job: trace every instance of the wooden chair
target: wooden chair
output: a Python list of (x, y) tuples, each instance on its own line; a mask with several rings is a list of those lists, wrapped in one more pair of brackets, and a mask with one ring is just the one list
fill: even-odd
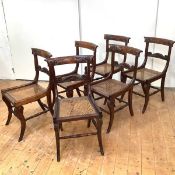
[[(18, 86), (1, 90), (2, 96), (2, 98), (6, 105), (8, 109), (8, 118), (6, 122), (6, 125), (8, 125), (11, 119), (12, 115), (12, 112), (20, 121), (21, 125), (21, 129), (20, 136), (18, 141), (22, 141), (24, 133), (26, 128), (26, 121), (37, 116), (47, 112), (48, 110), (48, 106), (46, 106), (42, 101), (41, 103), (41, 98), (46, 97), (48, 92), (48, 89), (43, 87), (38, 84), (39, 72), (43, 72), (47, 74), (49, 73), (47, 69), (48, 68), (42, 68), (38, 63), (38, 59), (47, 59), (51, 57), (52, 55), (48, 52), (40, 49), (32, 48), (32, 53), (34, 56), (35, 71), (36, 73), (34, 80), (32, 82)], [(39, 106), (41, 107), (42, 111), (27, 118), (24, 117), (24, 112), (23, 114), (24, 109), (24, 105), (28, 104), (33, 102), (38, 102)]]
[[(106, 112), (110, 115), (110, 119), (107, 131), (107, 133), (110, 132), (112, 125), (114, 117), (114, 113), (122, 109), (127, 106), (129, 106), (129, 110), (131, 115), (133, 115), (132, 100), (132, 92), (135, 79), (137, 70), (138, 59), (140, 54), (142, 51), (138, 49), (126, 46), (117, 45), (113, 45), (107, 50), (112, 53), (112, 69), (110, 74), (105, 78), (104, 79), (93, 82), (92, 83), (92, 92), (97, 95), (101, 97), (95, 99), (97, 100), (103, 98), (107, 99), (107, 105), (109, 109), (109, 111), (108, 111), (103, 108), (100, 108), (105, 112)], [(115, 53), (122, 54), (123, 56), (134, 55), (130, 57), (133, 58), (134, 56), (134, 63), (132, 63), (128, 64), (127, 62), (118, 64), (119, 68), (118, 71), (120, 72), (121, 70), (121, 74), (126, 71), (132, 70), (133, 72), (133, 76), (131, 80), (127, 83), (112, 79), (113, 74), (116, 73), (114, 64), (115, 62)], [(115, 101), (116, 99), (124, 103), (124, 105), (116, 109), (115, 108), (116, 106)], [(124, 101), (120, 96), (121, 96), (126, 93), (127, 91), (128, 93), (128, 101)]]
[[(60, 139), (74, 138), (93, 135), (97, 135), (101, 154), (104, 155), (102, 143), (101, 133), (102, 121), (102, 114), (98, 107), (96, 105), (92, 96), (90, 86), (90, 62), (92, 63), (94, 60), (94, 56), (90, 55), (92, 56), (72, 56), (62, 57), (47, 59), (48, 64), (50, 72), (50, 83), (51, 83), (50, 87), (52, 87), (52, 91), (54, 91), (55, 97), (55, 102), (53, 116), (53, 121), (56, 139), (57, 155), (57, 161), (60, 161)], [(58, 84), (58, 80), (55, 72), (55, 68), (60, 65), (71, 64), (78, 64), (80, 63), (86, 63), (87, 65), (87, 69), (86, 74), (82, 75), (82, 80), (87, 87), (88, 92), (87, 96), (76, 97), (66, 98), (60, 98), (58, 95), (59, 91), (59, 87), (56, 85)], [(66, 122), (82, 120), (89, 120), (87, 119), (91, 119), (96, 129), (96, 131), (87, 133), (81, 133), (72, 135), (60, 136), (61, 123)], [(65, 80), (64, 78), (64, 82), (68, 81), (69, 83), (69, 79)], [(79, 83), (76, 84), (82, 85), (83, 84)], [(59, 80), (60, 82), (61, 84), (61, 80)]]
[[(138, 83), (135, 84), (141, 84), (144, 94), (144, 95), (141, 94), (137, 92), (133, 92), (136, 94), (141, 96), (145, 98), (144, 107), (143, 105), (142, 113), (144, 113), (145, 112), (148, 105), (149, 99), (150, 96), (160, 91), (161, 93), (161, 97), (163, 102), (164, 100), (164, 87), (166, 74), (169, 64), (171, 52), (172, 46), (173, 48), (174, 41), (166, 39), (154, 37), (145, 37), (145, 41), (146, 45), (145, 50), (145, 58), (143, 64), (139, 67), (138, 68), (136, 79)], [(157, 59), (166, 61), (163, 71), (158, 71), (151, 69), (146, 68), (147, 64), (147, 61), (150, 56), (153, 60)], [(163, 45), (168, 46), (167, 49), (167, 55), (163, 55), (162, 53), (154, 53), (149, 51), (150, 49), (150, 44), (159, 45)], [(160, 87), (152, 86), (154, 85), (150, 84), (158, 80), (161, 79), (161, 85)], [(132, 72), (128, 72), (130, 73), (125, 74), (123, 78), (125, 79), (128, 78), (132, 78)], [(148, 92), (150, 91), (150, 88), (156, 89), (152, 93)]]
[[(105, 34), (104, 37), (104, 38), (106, 42), (106, 55), (104, 61), (100, 62), (101, 63), (96, 64), (95, 70), (95, 74), (99, 75), (101, 77), (95, 78), (93, 79), (96, 80), (106, 77), (111, 71), (111, 63), (108, 63), (109, 57), (109, 48), (111, 44), (117, 44), (122, 43), (126, 46), (128, 45), (130, 38), (125, 36), (113, 35), (109, 34)], [(114, 69), (117, 73), (118, 67), (118, 66), (119, 65), (115, 64)], [(126, 60), (126, 56), (124, 56), (123, 62), (127, 61)]]
[[(79, 83), (81, 83), (82, 79), (81, 75), (78, 73), (79, 63), (77, 63), (74, 70), (73, 71), (66, 74), (61, 75), (57, 76), (57, 79), (62, 81), (60, 82), (62, 83), (58, 83), (58, 86), (62, 87), (64, 90), (59, 92), (59, 94), (66, 92), (67, 97), (73, 97), (73, 90), (76, 89), (78, 95), (81, 96), (81, 95), (80, 91), (78, 87), (80, 87)], [(92, 43), (84, 41), (75, 41), (76, 53), (76, 55), (80, 55), (80, 51), (82, 51), (82, 49), (91, 51), (94, 57), (93, 60), (92, 66), (92, 70), (91, 79), (93, 79), (94, 75), (96, 60), (96, 50), (98, 46)], [(70, 81), (67, 81), (67, 79), (70, 79)], [(63, 81), (65, 78), (66, 82)]]

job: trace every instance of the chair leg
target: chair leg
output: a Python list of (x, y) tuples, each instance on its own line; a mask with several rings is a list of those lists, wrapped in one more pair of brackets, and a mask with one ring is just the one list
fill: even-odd
[(8, 108), (8, 117), (6, 122), (5, 125), (9, 125), (12, 115), (12, 113)]
[[(121, 74), (121, 82), (126, 83), (127, 77)], [(121, 102), (121, 99), (122, 101), (125, 95), (125, 93), (123, 93), (120, 98), (119, 102)]]
[[(87, 91), (87, 86), (84, 86), (84, 91), (84, 95), (87, 95), (85, 93), (89, 93)], [(88, 119), (87, 127), (89, 128), (91, 124), (91, 119)], [(94, 98), (94, 93), (92, 93), (92, 97)]]
[(161, 84), (161, 98), (163, 102), (165, 98), (164, 97), (164, 87), (165, 81), (165, 77), (162, 77)]
[(53, 114), (53, 108), (54, 102), (52, 102), (51, 97), (51, 93), (48, 93), (47, 96), (47, 102), (49, 110), (51, 114), (52, 116)]
[(101, 155), (104, 155), (104, 153), (102, 141), (101, 129), (102, 127), (102, 119), (97, 119), (97, 135), (100, 149)]
[(44, 105), (39, 98), (38, 103), (39, 105), (44, 112), (46, 109)]
[[(47, 96), (47, 102), (49, 110), (52, 116), (54, 112), (53, 109), (54, 102), (55, 101), (51, 102), (52, 101), (51, 98), (51, 93), (48, 93)], [(61, 122), (60, 124), (60, 128), (62, 132), (63, 131), (63, 127)], [(55, 99), (54, 95), (53, 98)]]
[(63, 130), (63, 126), (61, 122), (60, 121), (59, 127), (62, 132)]
[(81, 97), (81, 94), (79, 88), (76, 88), (76, 91), (79, 97)]
[(108, 101), (107, 102), (110, 113), (110, 118), (108, 127), (107, 132), (108, 134), (110, 131), (113, 123), (114, 115), (114, 109), (115, 103), (115, 99), (111, 98), (113, 99), (111, 99)]
[(130, 114), (132, 117), (134, 114), (132, 104), (132, 93), (133, 89), (131, 89), (130, 91), (129, 89), (128, 96), (128, 102)]
[(142, 85), (143, 91), (145, 95), (145, 100), (144, 105), (142, 111), (143, 114), (145, 112), (148, 105), (149, 100), (149, 96), (150, 84), (149, 83), (145, 83), (143, 84)]
[(87, 127), (89, 128), (91, 124), (91, 119), (88, 119)]
[(60, 161), (60, 142), (59, 131), (59, 127), (56, 127), (59, 125), (54, 125), (55, 136), (56, 140), (56, 144), (57, 156), (57, 161)]
[(105, 98), (103, 105), (106, 105), (107, 101), (107, 98)]
[(66, 96), (69, 98), (73, 97), (73, 90), (71, 89), (72, 90), (68, 89), (66, 91)]
[(8, 125), (10, 122), (12, 115), (12, 107), (8, 100), (4, 97), (2, 97), (2, 98), (6, 105), (8, 109), (8, 117), (6, 122), (5, 125)]
[(23, 110), (24, 110), (23, 106), (18, 106), (20, 107), (15, 107), (14, 112), (15, 116), (20, 120), (21, 125), (21, 129), (20, 136), (18, 140), (20, 142), (23, 138), (26, 127), (26, 121), (23, 114)]

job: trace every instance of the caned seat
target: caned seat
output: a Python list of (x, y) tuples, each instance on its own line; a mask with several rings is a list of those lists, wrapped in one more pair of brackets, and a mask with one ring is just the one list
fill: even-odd
[[(60, 119), (61, 121), (68, 120), (72, 120), (77, 118), (77, 116), (84, 116), (84, 118), (83, 119), (87, 117), (88, 118), (92, 116), (96, 115), (96, 112), (94, 108), (91, 104), (88, 98), (88, 97), (83, 96), (81, 97), (76, 97), (68, 98), (61, 100), (60, 105)], [(65, 107), (66, 105), (66, 109), (65, 111)]]
[[(72, 89), (77, 88), (81, 85), (78, 85), (83, 83), (83, 77), (81, 75), (77, 74), (73, 74), (70, 76), (71, 75), (67, 76), (64, 76), (64, 79), (62, 78), (63, 79), (57, 79), (58, 82), (61, 80), (61, 83), (59, 83), (59, 86), (63, 88), (64, 89), (68, 89), (68, 88)], [(69, 81), (66, 80), (68, 79)]]
[(17, 107), (22, 105), (26, 105), (25, 104), (33, 102), (34, 99), (36, 99), (40, 98), (45, 97), (47, 93), (47, 89), (45, 88), (44, 88), (38, 84), (33, 84), (29, 86), (26, 86), (16, 89), (8, 91), (5, 94), (4, 92), (4, 97), (8, 99), (13, 105)]
[[(111, 72), (112, 60), (108, 64), (109, 58), (109, 47), (115, 43), (116, 44), (122, 43), (123, 44), (126, 46), (128, 45), (130, 38), (125, 36), (115, 35), (110, 34), (106, 34), (105, 33), (104, 38), (106, 42), (106, 54), (105, 59), (101, 62), (96, 64), (95, 69), (95, 74), (99, 75), (101, 77), (94, 78), (94, 80), (96, 80), (106, 77)], [(117, 72), (119, 68), (117, 64), (115, 64), (114, 67), (114, 71)], [(124, 56), (123, 62), (127, 61), (126, 60), (126, 56)], [(91, 70), (92, 72), (92, 69)]]
[[(49, 74), (49, 72), (47, 68), (43, 68), (39, 65), (38, 60), (42, 58), (43, 60), (46, 59), (50, 58), (52, 55), (48, 52), (40, 49), (34, 48), (32, 48), (32, 53), (34, 57), (35, 70), (36, 74), (34, 80), (26, 84), (21, 85), (10, 88), (4, 89), (1, 90), (2, 96), (2, 98), (6, 105), (8, 109), (8, 118), (6, 122), (7, 126), (10, 122), (12, 116), (12, 112), (20, 121), (21, 125), (21, 129), (20, 136), (18, 141), (22, 141), (26, 127), (26, 121), (30, 119), (38, 116), (49, 111), (49, 107), (41, 101), (41, 98), (49, 96), (48, 95), (48, 90), (49, 86), (45, 88), (40, 85), (38, 81), (39, 77), (39, 72), (43, 72), (47, 74)], [(38, 102), (39, 106), (41, 107), (42, 111), (38, 113), (28, 117), (24, 117), (24, 106), (33, 102)]]
[[(114, 113), (122, 109), (127, 106), (129, 106), (129, 110), (131, 115), (134, 115), (132, 107), (132, 93), (134, 82), (136, 77), (138, 60), (139, 56), (142, 51), (138, 49), (126, 46), (116, 45), (111, 45), (107, 51), (111, 52), (112, 58), (111, 57), (112, 63), (112, 67), (111, 72), (108, 76), (101, 80), (97, 80), (97, 81), (91, 83), (91, 88), (93, 93), (99, 96), (95, 99), (97, 100), (103, 98), (105, 98), (105, 104), (107, 100), (107, 106), (108, 104), (109, 111), (108, 111), (101, 107), (101, 111), (102, 110), (110, 115), (109, 125), (108, 126), (107, 133), (110, 132), (113, 122), (114, 117)], [(119, 68), (118, 72), (121, 72), (121, 75), (126, 71), (132, 70), (134, 72), (131, 81), (127, 83), (121, 78), (122, 82), (115, 79), (112, 79), (113, 74), (118, 73), (114, 71), (115, 54), (117, 53), (122, 55), (126, 57), (129, 55), (133, 55), (134, 57), (134, 63), (130, 63), (125, 62), (118, 64)], [(120, 103), (123, 101), (124, 105), (114, 110), (115, 105), (116, 106), (115, 102), (116, 98)], [(124, 101), (122, 97), (127, 91), (128, 95), (128, 101)], [(90, 125), (90, 120), (89, 123)]]
[[(111, 71), (111, 64), (107, 63), (106, 63), (96, 66), (95, 72), (97, 73), (95, 74), (98, 74), (102, 76), (108, 75)], [(114, 69), (115, 73), (119, 68), (119, 66), (115, 66)]]
[[(136, 79), (139, 79), (143, 81), (151, 78), (157, 76), (161, 75), (161, 72), (158, 72), (158, 71), (146, 68), (144, 68), (137, 71)], [(132, 77), (132, 74), (134, 73), (130, 72), (126, 74), (130, 77)]]
[[(98, 140), (101, 154), (103, 155), (104, 154), (103, 150), (101, 133), (102, 121), (102, 113), (96, 105), (92, 96), (90, 86), (91, 79), (90, 72), (90, 66), (93, 62), (94, 58), (94, 55), (88, 55), (84, 56), (80, 55), (82, 56), (70, 56), (60, 57), (48, 59), (46, 60), (48, 64), (50, 73), (50, 87), (52, 87), (50, 92), (49, 94), (54, 94), (54, 106), (53, 108), (53, 103), (48, 103), (51, 104), (50, 109), (52, 108), (53, 110), (52, 115), (53, 113), (53, 121), (55, 133), (56, 140), (57, 154), (57, 161), (60, 161), (60, 139), (74, 138), (93, 135), (97, 135)], [(69, 82), (71, 81), (68, 79), (58, 79), (59, 76), (56, 75), (56, 71), (55, 70), (57, 66), (59, 69), (59, 65), (71, 64), (75, 64), (75, 66), (78, 62), (78, 64), (82, 63), (86, 64), (86, 70), (82, 76), (81, 74), (82, 82), (84, 83), (80, 83), (79, 86), (83, 86), (82, 85), (86, 86), (87, 93), (84, 94), (84, 96), (64, 98), (62, 98), (57, 94), (59, 94), (59, 90), (58, 83), (62, 83), (62, 80), (65, 84), (67, 80)], [(63, 122), (77, 121), (80, 120), (92, 120), (93, 123), (95, 127), (95, 131), (88, 132), (84, 133), (80, 133), (68, 135), (66, 135), (60, 136), (65, 133), (60, 134), (60, 132), (61, 126)], [(51, 95), (49, 97), (50, 99)]]
[[(145, 37), (145, 44), (146, 42), (145, 51), (145, 58), (143, 63), (139, 68), (138, 66), (136, 81), (137, 79), (137, 83), (135, 84), (141, 84), (143, 91), (144, 95), (139, 93), (140, 92), (133, 92), (136, 94), (141, 96), (145, 98), (144, 106), (143, 107), (142, 112), (143, 114), (146, 110), (148, 105), (149, 99), (150, 96), (160, 91), (161, 93), (161, 97), (163, 102), (164, 100), (164, 87), (166, 74), (169, 64), (171, 52), (174, 42), (174, 41), (162, 38), (152, 37)], [(162, 71), (157, 71), (153, 69), (150, 69), (146, 68), (147, 64), (147, 61), (149, 57), (150, 57), (155, 60), (157, 59), (162, 60), (167, 63), (163, 63), (164, 67)], [(155, 53), (148, 51), (151, 50), (150, 47), (151, 44), (154, 44), (154, 48), (158, 47), (163, 46), (166, 48), (167, 54), (164, 54), (162, 53), (163, 51), (159, 49), (159, 52), (155, 51), (157, 52)], [(132, 73), (130, 72), (128, 72), (124, 75), (123, 73), (123, 79), (130, 78), (132, 78)], [(160, 87), (155, 87), (157, 86), (152, 85), (152, 83), (160, 79), (161, 80), (161, 84)], [(150, 93), (150, 88), (152, 88), (155, 90), (154, 91)]]
[[(77, 87), (80, 87), (82, 83), (83, 86), (83, 83), (81, 75), (79, 73), (79, 63), (77, 63), (74, 70), (68, 73), (57, 76), (58, 83), (57, 84), (65, 90), (59, 92), (59, 95), (65, 92), (66, 92), (67, 97), (73, 97), (73, 91), (76, 90), (78, 95), (81, 96), (80, 89)], [(84, 41), (75, 41), (76, 53), (76, 55), (80, 55), (80, 50), (83, 51), (83, 50), (90, 51), (94, 57), (93, 56), (92, 71), (91, 78), (92, 80), (94, 76), (94, 72), (96, 61), (96, 50), (98, 46), (96, 44)], [(62, 80), (61, 82), (58, 80)], [(65, 83), (64, 81), (65, 79)], [(63, 97), (62, 95), (61, 97)]]
[(127, 84), (117, 80), (113, 79), (109, 79), (103, 82), (100, 82), (96, 84), (94, 84), (96, 85), (92, 87), (93, 89), (93, 91), (97, 92), (107, 98), (108, 98), (113, 95), (117, 92), (119, 92), (123, 90), (123, 89), (127, 87)]

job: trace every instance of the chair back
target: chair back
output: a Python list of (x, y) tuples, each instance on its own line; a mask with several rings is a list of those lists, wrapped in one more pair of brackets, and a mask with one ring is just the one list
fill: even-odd
[(134, 84), (134, 82), (136, 78), (137, 69), (138, 65), (138, 59), (142, 50), (135, 48), (127, 46), (117, 45), (111, 45), (109, 49), (109, 50), (112, 54), (112, 71), (110, 76), (113, 77), (111, 76), (115, 73), (114, 69), (115, 63), (115, 54), (118, 53), (116, 54), (126, 55), (127, 58), (129, 55), (133, 55), (134, 56), (129, 58), (134, 58), (134, 62), (130, 63), (128, 61), (126, 62), (120, 63), (119, 65), (121, 72), (121, 76), (122, 78), (122, 74), (128, 72), (133, 72), (133, 76), (131, 80), (128, 84), (129, 86)]
[[(105, 62), (107, 63), (109, 56), (109, 49), (111, 44), (122, 44), (126, 46), (128, 45), (130, 38), (130, 37), (123, 36), (117, 35), (108, 34), (104, 34), (104, 38), (106, 41), (106, 53)], [(124, 54), (124, 58), (123, 62), (127, 61), (126, 60), (126, 56)]]
[[(145, 48), (145, 59), (141, 67), (145, 67), (149, 56), (150, 57), (153, 59), (155, 58), (165, 60), (166, 62), (165, 66), (162, 72), (162, 73), (166, 73), (167, 69), (168, 69), (171, 53), (172, 48), (174, 43), (175, 43), (175, 41), (170, 40), (161, 38), (153, 37), (144, 37), (146, 45)], [(168, 54), (164, 54), (160, 52), (154, 53), (150, 51), (150, 44), (154, 44), (154, 47), (155, 49), (156, 45), (161, 45), (168, 46), (167, 53)]]
[(32, 53), (34, 56), (35, 72), (36, 72), (34, 80), (35, 84), (38, 80), (39, 78), (39, 73), (40, 71), (47, 74), (48, 76), (49, 74), (49, 70), (45, 67), (41, 67), (43, 66), (39, 65), (39, 61), (38, 60), (39, 58), (44, 60), (45, 59), (51, 58), (52, 56), (52, 54), (44, 50), (43, 50), (36, 48), (32, 48)]
[(79, 55), (75, 56), (66, 56), (62, 57), (50, 58), (46, 59), (46, 63), (47, 62), (49, 67), (50, 81), (50, 89), (53, 90), (53, 95), (54, 93), (57, 99), (58, 97), (59, 90), (57, 84), (59, 83), (73, 81), (77, 81), (77, 79), (74, 79), (74, 76), (70, 76), (66, 78), (60, 78), (59, 80), (59, 75), (56, 74), (56, 69), (59, 65), (76, 64), (74, 65), (81, 63), (86, 63), (87, 70), (81, 75), (81, 79), (84, 81), (81, 81), (76, 85), (80, 87), (80, 86), (87, 85), (88, 91), (89, 93), (90, 88), (90, 86), (89, 88), (91, 78), (90, 77), (90, 65), (92, 64), (93, 60), (93, 55)]
[[(92, 65), (91, 80), (93, 80), (95, 72), (96, 59), (96, 55), (97, 47), (99, 47), (95, 44), (90, 42), (82, 41), (75, 41), (76, 53), (76, 55), (82, 55), (81, 53), (84, 49), (92, 51), (93, 59)], [(78, 71), (79, 63), (77, 63), (76, 68), (75, 67), (76, 72)]]

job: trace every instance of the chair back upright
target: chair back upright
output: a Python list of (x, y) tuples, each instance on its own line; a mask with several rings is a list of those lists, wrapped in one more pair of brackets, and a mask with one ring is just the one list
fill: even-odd
[(39, 78), (39, 72), (42, 72), (47, 74), (48, 76), (49, 74), (49, 70), (45, 67), (41, 67), (43, 66), (39, 65), (39, 61), (38, 60), (39, 58), (44, 60), (45, 59), (51, 58), (52, 56), (52, 54), (44, 50), (39, 49), (35, 48), (32, 48), (32, 53), (34, 56), (35, 73), (36, 72), (35, 74), (34, 83), (37, 83)]

